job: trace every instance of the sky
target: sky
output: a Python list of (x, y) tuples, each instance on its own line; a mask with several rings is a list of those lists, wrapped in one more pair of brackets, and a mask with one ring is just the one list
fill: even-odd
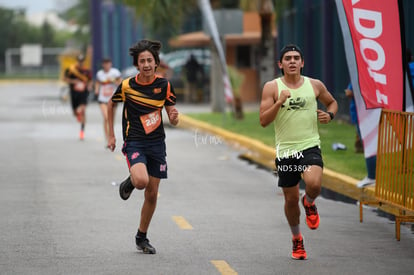
[(62, 7), (66, 8), (69, 4), (67, 2), (72, 3), (75, 1), (55, 0), (4, 0), (0, 0), (0, 6), (12, 9), (17, 8), (25, 8), (28, 15), (29, 14), (39, 13), (46, 12), (52, 10), (62, 10)]

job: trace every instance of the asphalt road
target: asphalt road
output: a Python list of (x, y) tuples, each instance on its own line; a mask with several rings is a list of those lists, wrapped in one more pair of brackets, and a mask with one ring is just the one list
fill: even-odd
[[(86, 111), (88, 119), (84, 141), (78, 141), (78, 126), (67, 102), (61, 102), (58, 97), (58, 85), (54, 82), (2, 82), (0, 86), (0, 185), (0, 274), (249, 274), (412, 274), (414, 267), (414, 236), (407, 227), (402, 226), (400, 243), (394, 239), (394, 223), (369, 209), (364, 211), (364, 223), (359, 223), (359, 214), (357, 205), (320, 198), (316, 201), (321, 217), (320, 229), (314, 231), (308, 230), (301, 216), (305, 245), (309, 259), (305, 261), (290, 260), (291, 244), (290, 233), (283, 211), (283, 197), (276, 184), (277, 178), (271, 173), (239, 159), (237, 149), (228, 146), (217, 136), (212, 136), (194, 129), (167, 128), (168, 179), (161, 182), (158, 206), (150, 228), (148, 237), (157, 250), (157, 255), (143, 255), (135, 249), (134, 237), (138, 224), (143, 192), (135, 191), (127, 202), (119, 198), (117, 184), (127, 176), (127, 165), (119, 149), (122, 143), (119, 119), (116, 128), (118, 138), (116, 151), (112, 153), (105, 149), (100, 111), (97, 103), (91, 103)], [(177, 105), (183, 112), (197, 108)]]

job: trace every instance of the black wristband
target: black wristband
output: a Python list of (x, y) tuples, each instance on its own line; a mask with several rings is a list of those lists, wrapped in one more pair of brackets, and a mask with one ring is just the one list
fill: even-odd
[(333, 120), (335, 116), (332, 112), (327, 112), (329, 115), (331, 120)]

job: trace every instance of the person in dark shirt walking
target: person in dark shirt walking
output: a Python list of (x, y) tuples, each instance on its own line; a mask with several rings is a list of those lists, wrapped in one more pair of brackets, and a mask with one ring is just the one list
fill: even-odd
[(200, 81), (204, 78), (204, 72), (203, 68), (198, 62), (194, 54), (191, 54), (189, 58), (184, 67), (186, 79), (185, 88), (184, 100), (185, 102), (189, 102), (194, 101), (195, 98), (199, 98), (198, 91), (198, 85)]

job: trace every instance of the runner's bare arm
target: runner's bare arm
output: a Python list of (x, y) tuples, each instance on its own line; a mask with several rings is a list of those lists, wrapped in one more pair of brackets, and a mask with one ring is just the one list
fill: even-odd
[(116, 146), (116, 140), (114, 132), (114, 112), (116, 105), (112, 100), (109, 100), (107, 108), (108, 118), (108, 125), (109, 129), (108, 138), (108, 148), (113, 152)]
[(178, 124), (179, 120), (179, 114), (177, 110), (174, 106), (165, 106), (166, 111), (168, 115), (170, 123), (175, 126), (176, 125)]
[(74, 84), (74, 81), (70, 78), (65, 75), (63, 79), (65, 83), (66, 82), (68, 84)]
[(114, 81), (114, 84), (119, 85), (121, 84), (122, 80), (121, 76), (117, 77)]
[(317, 109), (318, 117), (318, 121), (323, 124), (329, 123), (332, 119), (329, 113), (331, 113), (335, 116), (338, 110), (338, 106), (337, 102), (330, 92), (328, 91), (326, 87), (321, 81), (313, 79), (311, 82), (313, 86), (317, 93), (317, 97), (320, 102), (326, 107), (326, 111), (321, 110)]
[(92, 79), (89, 79), (86, 84), (87, 86), (87, 90), (89, 91), (93, 91), (93, 83)]
[(273, 80), (266, 83), (263, 88), (262, 97), (260, 108), (260, 124), (264, 127), (268, 126), (275, 118), (280, 108), (283, 104), (290, 96), (290, 92), (286, 90), (281, 91), (279, 98), (278, 93), (278, 88), (276, 84), (276, 80)]
[(100, 86), (100, 82), (98, 81), (96, 81), (95, 84), (95, 95), (98, 95), (99, 93)]

